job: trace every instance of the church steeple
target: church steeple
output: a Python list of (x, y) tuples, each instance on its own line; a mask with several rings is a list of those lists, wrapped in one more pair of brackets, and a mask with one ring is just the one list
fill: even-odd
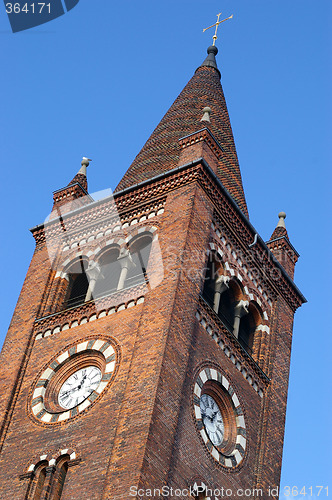
[(117, 187), (116, 192), (169, 171), (181, 165), (179, 162), (181, 150), (180, 140), (202, 129), (202, 110), (207, 107), (211, 108), (210, 122), (206, 123), (209, 131), (219, 145), (221, 153), (216, 170), (217, 175), (244, 214), (248, 217), (247, 207), (242, 182), (241, 174), (227, 107), (220, 79), (220, 74), (215, 57), (218, 52), (217, 46), (212, 45), (207, 50), (208, 54), (206, 58), (196, 71), (194, 75), (171, 106), (129, 168)]

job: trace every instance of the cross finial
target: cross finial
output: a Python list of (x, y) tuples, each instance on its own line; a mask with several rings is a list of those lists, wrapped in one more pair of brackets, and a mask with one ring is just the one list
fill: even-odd
[(214, 46), (217, 39), (217, 33), (219, 25), (225, 21), (233, 18), (233, 14), (229, 17), (220, 21), (219, 20), (221, 14), (220, 12), (217, 16), (217, 22), (214, 24), (204, 29), (203, 28), (203, 33), (204, 32), (209, 29), (213, 27), (215, 27), (215, 33), (213, 36), (213, 46)]

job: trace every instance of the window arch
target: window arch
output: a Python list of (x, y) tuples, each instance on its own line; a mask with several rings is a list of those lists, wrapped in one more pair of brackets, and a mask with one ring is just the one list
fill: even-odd
[(244, 291), (241, 282), (235, 277), (230, 278), (225, 276), (222, 263), (215, 252), (210, 253), (206, 268), (206, 272), (202, 294), (203, 297), (218, 315), (224, 326), (234, 335), (245, 350), (251, 355), (253, 351), (254, 339), (255, 332), (263, 317), (260, 307), (252, 301), (249, 303), (246, 301)]
[(67, 272), (69, 284), (65, 301), (65, 308), (75, 307), (75, 306), (83, 304), (85, 301), (87, 293), (89, 286), (89, 281), (86, 273), (87, 265), (87, 260), (81, 257), (77, 261), (71, 264)]
[(36, 465), (28, 487), (28, 490), (26, 496), (26, 500), (41, 500), (46, 480), (46, 468), (48, 467), (48, 463), (46, 460), (40, 462)]
[(148, 234), (144, 234), (132, 240), (129, 244), (129, 251), (131, 259), (131, 265), (128, 269), (127, 275), (124, 284), (125, 288), (139, 284), (147, 282), (147, 270), (152, 244), (152, 236)]

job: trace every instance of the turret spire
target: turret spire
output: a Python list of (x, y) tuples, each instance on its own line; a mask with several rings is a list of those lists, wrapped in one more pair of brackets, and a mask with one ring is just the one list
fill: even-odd
[(293, 279), (294, 275), (294, 271), (295, 265), (298, 259), (299, 255), (293, 246), (290, 242), (288, 234), (285, 223), (286, 213), (282, 211), (278, 214), (279, 219), (278, 223), (272, 234), (270, 239), (267, 243), (267, 245), (272, 252), (276, 258), (282, 265), (291, 278)]

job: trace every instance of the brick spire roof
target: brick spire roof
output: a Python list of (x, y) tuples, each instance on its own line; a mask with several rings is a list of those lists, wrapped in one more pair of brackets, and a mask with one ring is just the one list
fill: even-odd
[(218, 169), (218, 175), (225, 188), (229, 191), (238, 205), (248, 218), (248, 214), (237, 155), (226, 102), (220, 80), (220, 75), (215, 58), (218, 50), (215, 46), (209, 46), (208, 55), (203, 63), (196, 71), (194, 75), (171, 106), (129, 168), (117, 187), (116, 192), (165, 172), (178, 166), (180, 151), (179, 139), (202, 129), (201, 119), (203, 114), (203, 108), (211, 107), (211, 120), (208, 126), (210, 130), (223, 149), (223, 154)]

